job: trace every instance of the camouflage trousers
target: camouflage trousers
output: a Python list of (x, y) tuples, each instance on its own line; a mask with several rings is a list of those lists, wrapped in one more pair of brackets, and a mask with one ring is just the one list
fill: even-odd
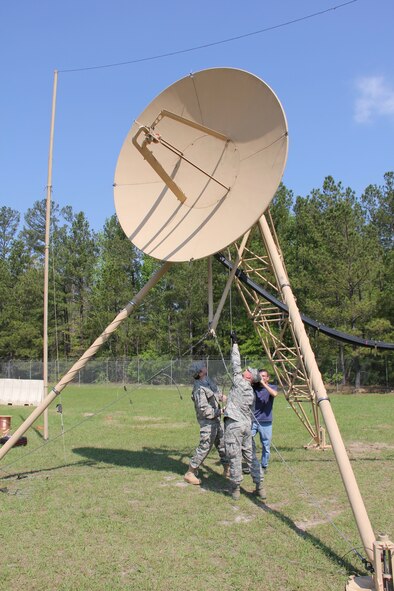
[(253, 452), (251, 430), (251, 424), (246, 422), (236, 421), (227, 417), (225, 420), (225, 430), (224, 439), (226, 452), (230, 465), (230, 481), (237, 486), (243, 481), (242, 464), (242, 459), (246, 463), (250, 471), (254, 483), (257, 485), (262, 481), (261, 467), (256, 456)]
[(207, 419), (199, 421), (200, 427), (200, 441), (190, 462), (190, 466), (193, 468), (198, 468), (205, 460), (214, 445), (215, 446), (219, 454), (222, 464), (228, 464), (228, 462), (225, 451), (224, 440), (224, 434), (222, 425), (219, 419)]

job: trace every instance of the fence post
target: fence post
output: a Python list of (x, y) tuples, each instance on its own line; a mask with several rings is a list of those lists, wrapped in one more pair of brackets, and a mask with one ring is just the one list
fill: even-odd
[(387, 392), (389, 389), (389, 380), (388, 363), (388, 359), (386, 356), (384, 360), (385, 367), (385, 371), (386, 387)]

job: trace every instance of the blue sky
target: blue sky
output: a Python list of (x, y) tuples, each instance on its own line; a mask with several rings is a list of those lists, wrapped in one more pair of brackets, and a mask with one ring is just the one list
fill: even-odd
[[(0, 104), (1, 137), (0, 146), (0, 204), (15, 208), (23, 215), (35, 200), (45, 198), (53, 79), (54, 70), (59, 69), (53, 166), (53, 199), (62, 206), (71, 205), (75, 211), (84, 211), (93, 229), (100, 230), (106, 219), (115, 212), (112, 186), (116, 162), (124, 139), (133, 121), (151, 100), (169, 85), (192, 72), (211, 67), (232, 67), (244, 69), (260, 77), (272, 87), (283, 105), (289, 124), (289, 155), (283, 181), (296, 195), (306, 195), (314, 188), (320, 188), (326, 175), (330, 175), (360, 195), (368, 184), (382, 184), (384, 173), (394, 169), (394, 2), (390, 0), (357, 0), (339, 8), (341, 0), (264, 0), (182, 2), (178, 0), (134, 2), (127, 0), (14, 0), (0, 4), (1, 81)], [(162, 58), (119, 66), (69, 72), (63, 71), (144, 59), (245, 35), (271, 27), (277, 27), (265, 32)], [(303, 18), (334, 7), (338, 8), (311, 18)], [(277, 26), (298, 19), (304, 19), (285, 26)]]

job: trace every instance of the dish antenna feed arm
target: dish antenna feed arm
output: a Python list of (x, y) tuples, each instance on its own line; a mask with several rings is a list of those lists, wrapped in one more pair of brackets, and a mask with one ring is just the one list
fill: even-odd
[[(189, 159), (185, 157), (184, 153), (164, 139), (160, 134), (155, 132), (155, 126), (166, 117), (187, 126), (228, 143), (229, 138), (214, 130), (166, 110), (162, 110), (151, 127), (142, 125), (132, 139), (132, 143), (150, 165), (183, 205), (188, 198), (182, 190), (148, 148), (151, 143), (157, 144), (159, 143), (206, 176), (210, 179), (216, 182), (228, 191), (231, 187), (227, 187), (211, 175), (195, 164)], [(139, 137), (143, 132), (144, 138), (141, 144), (137, 141)]]

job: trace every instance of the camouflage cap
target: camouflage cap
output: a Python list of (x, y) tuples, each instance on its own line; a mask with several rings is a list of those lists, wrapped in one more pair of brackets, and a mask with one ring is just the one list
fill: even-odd
[(206, 363), (203, 361), (194, 361), (190, 366), (189, 370), (191, 375), (196, 379), (198, 378), (200, 373), (202, 369), (206, 367)]

